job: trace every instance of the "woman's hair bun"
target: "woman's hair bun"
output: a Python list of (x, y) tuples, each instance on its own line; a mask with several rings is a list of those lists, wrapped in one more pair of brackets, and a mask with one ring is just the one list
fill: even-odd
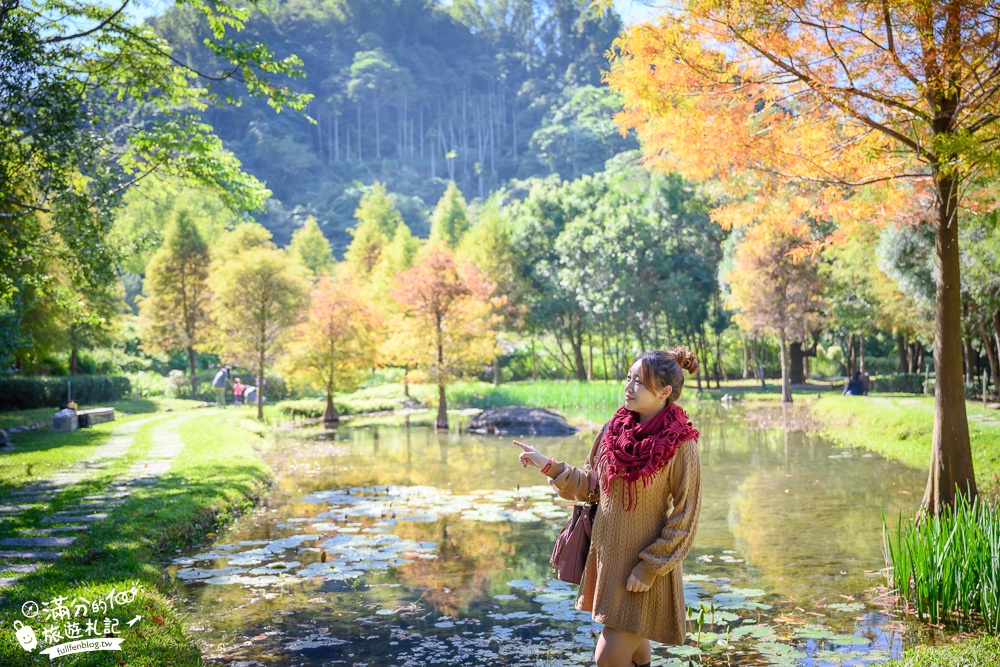
[(670, 350), (669, 354), (674, 357), (682, 369), (687, 371), (692, 375), (697, 373), (699, 369), (699, 364), (695, 353), (682, 346)]

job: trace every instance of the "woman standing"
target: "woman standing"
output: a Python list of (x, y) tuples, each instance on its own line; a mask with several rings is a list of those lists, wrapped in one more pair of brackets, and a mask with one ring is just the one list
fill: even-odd
[(605, 626), (594, 653), (598, 667), (648, 666), (651, 657), (649, 640), (674, 645), (684, 644), (686, 611), (681, 564), (694, 542), (701, 505), (701, 472), (697, 441), (699, 434), (677, 402), (684, 384), (683, 370), (696, 374), (699, 365), (694, 354), (681, 346), (670, 351), (654, 350), (640, 355), (625, 377), (625, 402), (607, 422), (592, 446), (583, 469), (547, 457), (522, 442), (514, 441), (522, 450), (521, 464), (539, 467), (562, 498), (575, 501), (593, 501), (589, 490), (591, 476), (600, 481), (595, 491), (598, 507), (576, 609), (592, 612), (592, 618)]

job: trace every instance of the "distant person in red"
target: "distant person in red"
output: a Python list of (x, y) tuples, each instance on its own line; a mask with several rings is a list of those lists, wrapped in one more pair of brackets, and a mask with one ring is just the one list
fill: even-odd
[(234, 385), (234, 405), (238, 406), (243, 404), (243, 397), (245, 386), (241, 382), (241, 378), (236, 378)]

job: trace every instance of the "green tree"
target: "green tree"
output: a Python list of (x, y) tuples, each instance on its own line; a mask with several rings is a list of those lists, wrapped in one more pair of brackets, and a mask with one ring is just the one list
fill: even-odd
[(241, 253), (258, 248), (272, 248), (276, 247), (273, 241), (271, 232), (261, 224), (254, 222), (244, 222), (221, 235), (218, 241), (211, 249), (213, 263), (220, 265), (242, 261), (240, 257)]
[[(216, 348), (222, 357), (255, 372), (259, 383), (263, 382), (266, 372), (281, 352), (289, 330), (298, 321), (307, 297), (309, 281), (305, 269), (285, 252), (268, 243), (240, 253), (239, 261), (215, 266), (209, 278), (209, 285), (213, 295), (212, 304)], [(261, 385), (257, 393), (257, 418), (263, 420), (263, 392), (265, 388)]]
[(304, 225), (294, 231), (287, 251), (312, 273), (314, 277), (318, 277), (320, 273), (331, 270), (334, 263), (331, 246), (313, 216), (308, 216)]
[(468, 229), (470, 224), (467, 204), (461, 192), (453, 181), (450, 181), (445, 191), (436, 206), (432, 216), (429, 241), (434, 242), (442, 239), (449, 247), (454, 249), (463, 235)]
[(639, 147), (633, 136), (622, 137), (614, 125), (613, 117), (621, 108), (621, 100), (605, 86), (589, 85), (569, 88), (563, 91), (563, 99), (548, 112), (539, 127), (532, 135), (530, 143), (538, 161), (547, 166), (551, 173), (558, 173), (563, 179), (574, 179), (584, 174), (597, 172), (603, 170), (605, 162), (615, 155)]
[(400, 222), (389, 244), (385, 246), (372, 273), (370, 295), (375, 298), (380, 294), (394, 287), (395, 276), (400, 272), (412, 266), (415, 257), (421, 246), (421, 240), (413, 235), (409, 227), (404, 222)]
[(367, 194), (363, 195), (355, 212), (357, 223), (354, 227), (348, 229), (353, 238), (345, 253), (345, 262), (348, 268), (363, 280), (368, 280), (385, 246), (391, 241), (402, 218), (391, 197), (382, 183), (376, 182)]
[(162, 244), (165, 227), (182, 211), (194, 224), (204, 242), (210, 246), (214, 245), (223, 233), (240, 223), (240, 215), (224, 203), (221, 196), (212, 188), (187, 182), (181, 179), (153, 173), (125, 192), (122, 199), (122, 206), (115, 213), (113, 235), (125, 255), (121, 263), (122, 268), (134, 274), (143, 274), (150, 259)]
[(365, 99), (369, 100), (374, 113), (376, 144), (376, 159), (382, 159), (380, 111), (388, 94), (408, 89), (413, 82), (407, 70), (398, 66), (391, 55), (380, 47), (376, 49), (356, 52), (350, 70), (350, 77), (347, 89), (348, 95), (358, 104), (359, 137), (361, 133), (360, 123), (362, 103)]
[(207, 283), (210, 264), (209, 249), (192, 218), (183, 210), (176, 213), (165, 229), (163, 242), (148, 264), (144, 283), (147, 296), (139, 298), (140, 328), (143, 348), (151, 352), (170, 353), (181, 350), (186, 351), (193, 390), (197, 392), (195, 354), (207, 341), (210, 296)]
[[(53, 258), (61, 263), (71, 282), (94, 295), (112, 287), (117, 266), (126, 254), (111, 234), (114, 212), (126, 190), (156, 170), (212, 186), (234, 209), (247, 210), (261, 206), (268, 192), (257, 179), (242, 172), (240, 164), (201, 118), (201, 111), (231, 99), (218, 91), (233, 80), (241, 81), (247, 95), (265, 98), (277, 109), (287, 106), (302, 110), (310, 98), (269, 80), (270, 75), (285, 79), (302, 74), (296, 56), (278, 58), (263, 44), (234, 39), (249, 15), (248, 10), (225, 2), (206, 3), (182, 0), (179, 5), (196, 13), (211, 32), (205, 45), (221, 62), (201, 71), (172, 56), (172, 48), (148, 26), (135, 21), (126, 3), (113, 6), (98, 0), (3, 0), (0, 4), (0, 176), (0, 312), (9, 326), (24, 319), (15, 309), (28, 304), (15, 294), (27, 288), (45, 291)], [(18, 332), (4, 332), (0, 338), (19, 337)]]

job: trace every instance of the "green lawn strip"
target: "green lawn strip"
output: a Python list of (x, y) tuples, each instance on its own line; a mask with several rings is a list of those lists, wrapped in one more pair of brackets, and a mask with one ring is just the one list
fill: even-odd
[[(205, 405), (200, 401), (154, 397), (149, 398), (127, 399), (90, 405), (81, 405), (78, 409), (83, 410), (102, 407), (114, 407), (116, 411), (116, 418), (120, 419), (122, 416), (141, 413), (148, 413), (171, 410), (176, 411)], [(43, 422), (47, 428), (57, 408), (47, 407), (28, 410), (0, 411), (0, 429), (7, 429), (17, 426), (29, 425), (38, 422)]]
[[(193, 667), (202, 664), (196, 644), (182, 630), (182, 617), (171, 605), (171, 584), (161, 568), (166, 559), (194, 546), (254, 506), (272, 482), (271, 474), (255, 450), (266, 446), (264, 430), (242, 416), (215, 410), (186, 419), (177, 430), (186, 446), (156, 487), (136, 487), (123, 505), (113, 508), (106, 520), (93, 524), (54, 566), (23, 576), (16, 585), (0, 593), (0, 627), (0, 665), (51, 665), (50, 658), (25, 652), (17, 643), (11, 628), (14, 620), (26, 621), (20, 611), (22, 603), (30, 599), (40, 603), (59, 597), (91, 599), (138, 584), (141, 595), (114, 618), (120, 619), (118, 636), (123, 637), (122, 652), (95, 652), (60, 658), (61, 664), (77, 666), (134, 665)], [(151, 446), (152, 424), (142, 427), (136, 449), (114, 467), (116, 471), (141, 458)], [(101, 479), (75, 485), (68, 499), (103, 490), (99, 482), (109, 483), (115, 471), (108, 469)], [(121, 626), (136, 614), (144, 618), (133, 627)]]
[(138, 414), (99, 424), (91, 428), (67, 432), (54, 432), (42, 430), (19, 433), (14, 436), (13, 448), (0, 454), (0, 498), (19, 489), (32, 482), (47, 479), (56, 473), (72, 468), (75, 464), (91, 455), (111, 437), (116, 428), (133, 421), (151, 419), (156, 422), (160, 417), (147, 414)]
[[(0, 538), (21, 536), (18, 532), (23, 529), (48, 528), (54, 525), (42, 523), (41, 519), (58, 511), (75, 510), (80, 503), (85, 502), (84, 496), (106, 493), (113, 482), (137, 460), (141, 459), (142, 454), (151, 446), (151, 431), (164, 419), (154, 419), (142, 425), (136, 433), (130, 450), (107, 468), (93, 471), (84, 479), (75, 484), (69, 485), (45, 502), (48, 507), (28, 509), (15, 515), (8, 516), (5, 521), (0, 522)], [(79, 515), (103, 510), (81, 507)], [(73, 536), (74, 532), (65, 532), (59, 536)], [(4, 573), (4, 565), (0, 564), (0, 573)], [(61, 435), (54, 433), (47, 435), (54, 436)]]
[[(930, 459), (934, 404), (933, 396), (901, 395), (887, 396), (825, 396), (811, 403), (811, 416), (823, 425), (821, 434), (840, 445), (861, 447), (916, 468), (927, 469)], [(995, 489), (1000, 483), (1000, 410), (985, 408), (980, 403), (968, 401), (966, 405), (968, 414), (971, 445), (978, 486)]]
[(879, 667), (994, 667), (1000, 664), (1000, 637), (985, 635), (967, 639), (959, 643), (945, 646), (918, 646), (905, 652), (901, 658), (881, 663)]

